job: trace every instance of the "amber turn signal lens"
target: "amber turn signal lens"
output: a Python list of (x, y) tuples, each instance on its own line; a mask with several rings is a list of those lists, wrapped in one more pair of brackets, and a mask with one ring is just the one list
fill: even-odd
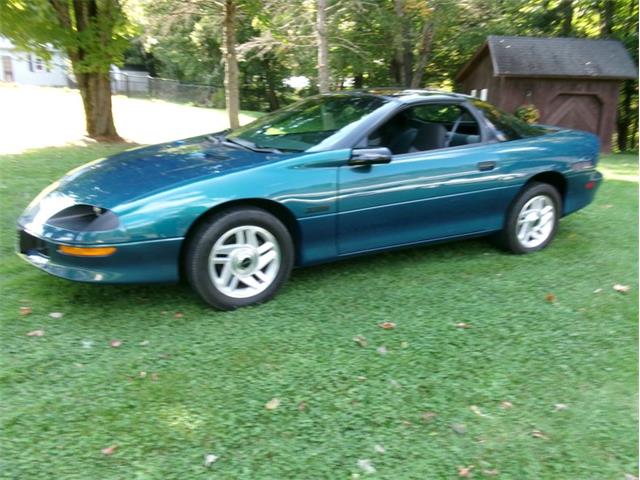
[(116, 252), (116, 247), (78, 247), (72, 246), (60, 245), (58, 249), (59, 252), (68, 255), (87, 257), (96, 257), (107, 256), (111, 255)]

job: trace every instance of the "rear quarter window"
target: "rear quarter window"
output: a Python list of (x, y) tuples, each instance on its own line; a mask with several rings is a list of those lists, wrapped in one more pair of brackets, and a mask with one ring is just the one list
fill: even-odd
[(472, 103), (483, 115), (485, 119), (494, 130), (499, 141), (509, 141), (524, 138), (542, 135), (547, 132), (544, 128), (528, 124), (516, 117), (506, 113), (494, 106), (486, 102), (478, 100), (473, 100)]

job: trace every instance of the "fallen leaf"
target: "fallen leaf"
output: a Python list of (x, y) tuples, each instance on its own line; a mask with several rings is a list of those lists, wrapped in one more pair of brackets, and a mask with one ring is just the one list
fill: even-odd
[(381, 444), (378, 444), (374, 445), (374, 451), (380, 454), (384, 454), (386, 450), (385, 450), (384, 446), (380, 445)]
[(602, 288), (598, 288), (594, 290), (593, 293), (596, 294), (600, 293), (604, 290)]
[(376, 470), (369, 459), (359, 459), (357, 462), (358, 467), (362, 469), (365, 473), (372, 474), (376, 472)]
[(483, 413), (482, 413), (479, 407), (474, 405), (472, 405), (469, 407), (472, 412), (478, 416), (486, 418), (489, 416)]
[(474, 467), (475, 466), (471, 465), (467, 467), (463, 467), (459, 466), (458, 469), (458, 475), (463, 478), (470, 478), (471, 474), (471, 472)]
[(157, 373), (156, 374), (155, 372), (151, 374), (151, 380), (155, 382), (158, 381), (159, 377)]
[(386, 321), (377, 325), (379, 326), (379, 327), (386, 330), (393, 329), (396, 327), (396, 324), (392, 322)]
[(24, 315), (23, 316), (31, 314), (33, 310), (32, 311), (32, 307), (26, 306), (21, 306), (19, 309), (19, 311), (20, 315)]
[(367, 377), (365, 376), (357, 376), (356, 379), (360, 381), (366, 381), (367, 379)]
[(403, 341), (400, 345), (402, 349), (405, 349), (409, 347), (409, 342)]
[(613, 287), (614, 290), (620, 293), (621, 293), (625, 294), (629, 292), (630, 288), (628, 285), (616, 284)]
[(110, 342), (110, 346), (114, 348), (120, 347), (124, 341), (115, 339)]
[(402, 424), (406, 427), (411, 427), (413, 425), (412, 422), (406, 420), (402, 420)]
[(118, 447), (119, 446), (114, 444), (109, 447), (105, 448), (101, 450), (102, 454), (109, 456), (113, 454), (116, 450)]
[(147, 376), (147, 372), (145, 371), (140, 371), (139, 373), (139, 377), (141, 378), (145, 378)]
[(148, 340), (144, 340), (139, 343), (140, 346), (147, 346), (149, 345), (149, 341)]
[(509, 409), (513, 407), (513, 404), (509, 401), (503, 401), (500, 403), (500, 407), (504, 409)]
[(436, 413), (432, 412), (423, 412), (421, 415), (421, 417), (422, 421), (427, 422), (431, 422), (437, 415)]
[(467, 329), (471, 328), (471, 324), (463, 322), (462, 322), (455, 324), (455, 327), (463, 329)]
[(387, 347), (383, 345), (379, 347), (378, 346), (377, 350), (376, 350), (378, 354), (383, 355), (387, 354), (388, 352)]
[(451, 427), (454, 432), (461, 435), (466, 433), (467, 429), (465, 425), (463, 424), (452, 424)]
[(639, 480), (638, 477), (632, 474), (627, 474), (629, 473), (625, 474), (625, 480)]
[(534, 438), (538, 438), (545, 439), (548, 437), (544, 434), (544, 432), (538, 430), (534, 430), (531, 434)]
[(496, 469), (487, 469), (482, 471), (485, 476), (497, 476), (499, 473), (500, 472)]
[(401, 384), (396, 380), (395, 379), (391, 379), (390, 378), (389, 383), (393, 388), (401, 388)]
[(209, 467), (215, 462), (216, 462), (219, 457), (213, 454), (206, 454), (204, 458), (204, 465), (205, 467)]
[(280, 404), (280, 400), (277, 398), (273, 398), (265, 404), (265, 408), (268, 410), (274, 410), (278, 408)]
[(49, 312), (49, 317), (56, 319), (59, 319), (63, 317), (64, 315), (64, 313), (60, 312), (51, 312), (50, 314)]
[(556, 412), (560, 411), (565, 410), (568, 408), (568, 405), (562, 403), (558, 403), (554, 405), (555, 409)]
[(40, 337), (44, 336), (45, 333), (44, 330), (35, 330), (28, 332), (26, 335), (30, 337)]
[(87, 349), (92, 348), (94, 342), (90, 340), (82, 340), (81, 342), (82, 348), (83, 348)]
[(174, 318), (181, 318), (185, 315), (181, 312), (176, 312), (174, 316)]
[(554, 303), (556, 300), (556, 296), (552, 293), (547, 293), (545, 297), (545, 300), (550, 303)]
[(357, 336), (353, 337), (353, 341), (362, 347), (366, 347), (368, 343), (365, 337), (361, 335), (355, 335)]
[(301, 401), (298, 405), (298, 410), (301, 411), (305, 411), (307, 407), (307, 403), (305, 401)]

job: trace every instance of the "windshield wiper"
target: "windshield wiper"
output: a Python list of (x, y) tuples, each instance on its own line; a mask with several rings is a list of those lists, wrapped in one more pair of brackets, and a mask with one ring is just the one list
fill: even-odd
[(249, 147), (238, 142), (235, 142), (230, 139), (226, 139), (221, 133), (217, 135), (208, 135), (207, 138), (210, 141), (215, 144), (227, 146), (233, 148), (237, 148), (239, 147), (244, 150), (251, 150)]
[(252, 142), (244, 139), (235, 138), (231, 138), (227, 136), (222, 140), (229, 143), (240, 146), (248, 150), (256, 152), (269, 153), (283, 153), (279, 150), (274, 148), (269, 148), (259, 147)]

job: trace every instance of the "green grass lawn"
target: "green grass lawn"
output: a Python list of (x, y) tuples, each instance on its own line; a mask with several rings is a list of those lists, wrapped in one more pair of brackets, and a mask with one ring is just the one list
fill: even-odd
[[(186, 286), (102, 286), (71, 283), (42, 273), (12, 255), (16, 217), (38, 191), (73, 166), (123, 148), (119, 145), (49, 149), (0, 158), (2, 268), (1, 477), (13, 479), (310, 479), (339, 478), (434, 479), (458, 478), (458, 468), (472, 466), (472, 478), (529, 479), (624, 479), (626, 474), (638, 474), (638, 208), (637, 158), (632, 155), (605, 156), (601, 167), (608, 177), (594, 204), (562, 221), (558, 237), (546, 251), (520, 257), (500, 252), (483, 239), (412, 249), (296, 271), (280, 295), (265, 305), (223, 313), (206, 308)], [(378, 472), (368, 475), (356, 462), (368, 459)], [(210, 467), (202, 466), (207, 453), (220, 457)], [(613, 284), (630, 285), (629, 294), (614, 292)], [(397, 328), (384, 331), (377, 323), (395, 321)], [(275, 410), (264, 408), (274, 397), (281, 401)], [(368, 345), (360, 347), (352, 338), (363, 335)], [(42, 337), (26, 336), (33, 330), (45, 330)], [(114, 454), (106, 455), (101, 450), (117, 444)], [(20, 315), (20, 307), (31, 307), (33, 313)], [(64, 313), (62, 318), (50, 318), (51, 311)], [(116, 339), (123, 342), (117, 349), (109, 345)]]

